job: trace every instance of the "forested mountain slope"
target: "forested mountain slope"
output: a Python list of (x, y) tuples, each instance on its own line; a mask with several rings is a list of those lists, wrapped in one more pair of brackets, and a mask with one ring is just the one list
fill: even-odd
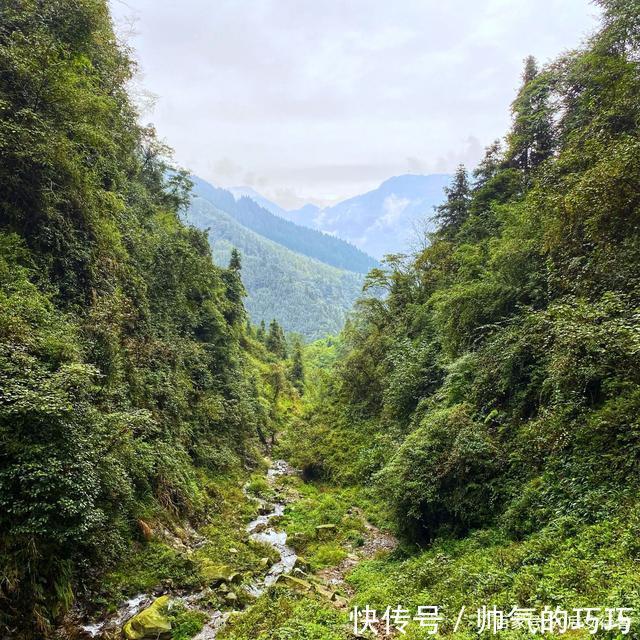
[(209, 239), (215, 261), (219, 264), (227, 264), (233, 247), (237, 248), (242, 256), (242, 279), (247, 291), (246, 308), (253, 322), (258, 323), (263, 320), (267, 323), (274, 317), (288, 331), (298, 333), (310, 339), (315, 339), (340, 330), (347, 314), (360, 294), (364, 277), (359, 274), (335, 268), (292, 251), (250, 230), (235, 219), (203, 198), (195, 197), (190, 205), (187, 215), (190, 222), (200, 229), (209, 229)]
[(504, 145), (494, 144), (470, 176), (462, 166), (449, 186), (430, 245), (411, 259), (391, 261), (369, 277), (369, 284), (388, 290), (387, 298), (365, 300), (343, 335), (343, 353), (307, 415), (294, 429), (298, 463), (314, 474), (345, 483), (374, 484), (404, 538), (422, 543), (439, 540), (433, 551), (404, 565), (369, 567), (353, 579), (362, 592), (360, 603), (420, 600), (470, 605), (575, 606), (589, 602), (639, 608), (640, 596), (637, 580), (640, 441), (640, 48), (640, 3), (602, 0), (603, 28), (583, 47), (540, 69), (532, 58), (526, 62), (522, 86), (513, 103), (513, 124)]
[(321, 261), (332, 266), (354, 272), (366, 274), (370, 269), (378, 265), (377, 261), (353, 245), (333, 235), (329, 235), (320, 231), (301, 226), (272, 213), (248, 196), (242, 196), (237, 200), (231, 192), (214, 186), (198, 177), (193, 176), (194, 194), (208, 201), (219, 209), (225, 212), (245, 227), (298, 253)]
[(368, 254), (381, 259), (387, 254), (412, 252), (425, 232), (433, 230), (432, 218), (434, 207), (443, 202), (444, 188), (451, 177), (446, 174), (404, 174), (387, 179), (373, 190), (354, 196), (330, 206), (322, 208), (312, 204), (307, 204), (296, 210), (286, 211), (248, 187), (231, 189), (237, 197), (245, 195), (278, 216), (307, 227), (347, 240)]
[[(135, 69), (115, 40), (105, 0), (62, 0), (55, 2), (2, 3), (0, 14), (0, 354), (0, 637), (44, 638), (73, 602), (76, 594), (99, 590), (96, 602), (107, 603), (103, 574), (138, 550), (154, 523), (204, 524), (217, 515), (222, 501), (217, 473), (230, 475), (256, 462), (257, 450), (279, 418), (278, 402), (287, 395), (281, 364), (247, 333), (241, 280), (236, 264), (228, 269), (214, 266), (205, 234), (180, 222), (178, 212), (188, 199), (188, 182), (182, 173), (169, 171), (164, 148), (151, 129), (141, 128), (125, 88)], [(194, 567), (157, 542), (142, 551), (147, 554), (146, 575), (153, 579), (153, 553), (164, 554), (156, 566)], [(271, 369), (277, 372), (278, 395), (271, 390)]]

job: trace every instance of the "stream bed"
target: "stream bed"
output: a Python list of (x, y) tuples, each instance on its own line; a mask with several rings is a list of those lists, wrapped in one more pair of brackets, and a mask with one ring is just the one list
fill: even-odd
[[(287, 543), (287, 534), (271, 525), (272, 519), (284, 515), (285, 503), (281, 501), (272, 502), (249, 496), (245, 487), (243, 491), (248, 498), (258, 502), (259, 515), (247, 525), (246, 530), (250, 539), (269, 545), (279, 553), (279, 560), (272, 564), (265, 575), (242, 586), (247, 593), (256, 598), (263, 594), (267, 588), (275, 583), (280, 575), (289, 574), (296, 564), (297, 556), (295, 552)], [(81, 625), (80, 629), (86, 637), (98, 640), (120, 630), (127, 621), (152, 603), (159, 594), (156, 593), (138, 595), (124, 602), (114, 614), (106, 619), (95, 623)], [(202, 630), (195, 636), (195, 640), (213, 640), (225, 625), (232, 611), (216, 610), (212, 611), (199, 604), (207, 597), (204, 589), (190, 593), (170, 594), (172, 601), (182, 603), (188, 608), (204, 612), (208, 618)], [(273, 486), (277, 477), (294, 473), (286, 461), (278, 460), (272, 462), (267, 472), (268, 485)]]

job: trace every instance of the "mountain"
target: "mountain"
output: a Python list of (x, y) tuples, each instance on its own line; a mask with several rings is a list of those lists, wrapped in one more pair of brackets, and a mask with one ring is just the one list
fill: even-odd
[(448, 185), (451, 176), (446, 174), (418, 175), (406, 174), (388, 179), (372, 191), (350, 198), (330, 207), (322, 209), (310, 203), (298, 209), (286, 211), (249, 187), (235, 187), (232, 193), (251, 199), (278, 216), (350, 242), (364, 252), (378, 259), (389, 253), (408, 252), (412, 250), (420, 233), (433, 228), (430, 219), (433, 214), (433, 208), (444, 200), (443, 188)]
[(234, 187), (229, 187), (227, 190), (232, 193), (237, 200), (243, 197), (247, 197), (251, 199), (263, 208), (275, 215), (286, 219), (291, 220), (291, 218), (288, 211), (277, 204), (271, 201), (252, 188), (245, 186), (238, 186)]
[(378, 265), (377, 261), (353, 245), (339, 238), (305, 226), (300, 226), (277, 215), (260, 204), (264, 203), (273, 210), (279, 210), (278, 206), (248, 188), (236, 189), (237, 198), (232, 191), (218, 188), (196, 176), (191, 176), (194, 186), (193, 193), (206, 200), (232, 217), (242, 225), (267, 238), (296, 252), (338, 268), (364, 274)]
[(408, 252), (414, 245), (417, 234), (424, 229), (433, 229), (429, 220), (433, 214), (433, 207), (441, 203), (444, 197), (443, 189), (449, 182), (450, 176), (445, 174), (423, 175), (412, 175), (408, 174), (391, 178), (382, 183), (378, 188), (367, 193), (351, 198), (319, 212), (313, 222), (314, 228), (339, 236), (351, 242), (364, 251), (380, 259), (387, 253)]
[(299, 333), (309, 339), (316, 339), (330, 333), (337, 333), (343, 325), (347, 313), (359, 295), (364, 275), (333, 267), (295, 252), (255, 232), (205, 198), (195, 196), (187, 212), (187, 218), (190, 223), (201, 229), (207, 230), (215, 262), (222, 266), (228, 265), (232, 247), (236, 247), (240, 251), (242, 259), (242, 279), (248, 294), (245, 305), (253, 322), (257, 323), (264, 319), (267, 323), (275, 317), (287, 331)]

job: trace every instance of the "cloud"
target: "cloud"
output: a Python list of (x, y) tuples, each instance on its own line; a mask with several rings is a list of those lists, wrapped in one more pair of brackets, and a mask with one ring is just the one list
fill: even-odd
[[(523, 58), (530, 52), (544, 61), (577, 44), (594, 25), (594, 9), (588, 0), (489, 0), (480, 3), (473, 0), (399, 0), (393, 4), (383, 0), (326, 0), (254, 0), (250, 2), (200, 0), (110, 0), (115, 18), (137, 53), (142, 74), (138, 83), (158, 98), (152, 114), (160, 135), (175, 148), (178, 161), (203, 177), (233, 184), (246, 177), (274, 193), (292, 188), (299, 197), (330, 201), (370, 189), (389, 176), (409, 172), (451, 171), (460, 161), (473, 162), (481, 148), (503, 135), (509, 123), (509, 105), (517, 88)], [(131, 16), (135, 21), (135, 31), (129, 27)]]
[(383, 215), (378, 218), (374, 226), (378, 228), (392, 227), (397, 223), (405, 209), (412, 202), (407, 198), (402, 198), (392, 193), (383, 200)]

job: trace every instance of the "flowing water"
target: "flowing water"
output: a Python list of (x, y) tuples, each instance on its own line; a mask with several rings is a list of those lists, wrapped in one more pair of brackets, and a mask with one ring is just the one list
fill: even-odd
[[(296, 552), (287, 545), (287, 534), (271, 525), (271, 520), (284, 514), (285, 502), (269, 502), (261, 499), (250, 498), (257, 501), (260, 515), (248, 524), (246, 529), (251, 539), (270, 545), (279, 553), (279, 560), (272, 565), (264, 577), (256, 579), (243, 588), (254, 597), (259, 597), (267, 588), (275, 583), (280, 575), (291, 573), (297, 560)], [(151, 594), (141, 594), (123, 603), (115, 615), (104, 621), (80, 626), (88, 637), (99, 639), (107, 632), (122, 628), (126, 621), (151, 604), (156, 596)], [(189, 594), (173, 597), (173, 601), (181, 602), (190, 608), (204, 611), (209, 617), (202, 630), (193, 640), (213, 640), (224, 626), (231, 612), (218, 610), (212, 612), (200, 608), (198, 602), (207, 596), (203, 590)], [(293, 473), (286, 461), (278, 460), (272, 463), (267, 473), (267, 479), (270, 485), (273, 485), (277, 477)]]

